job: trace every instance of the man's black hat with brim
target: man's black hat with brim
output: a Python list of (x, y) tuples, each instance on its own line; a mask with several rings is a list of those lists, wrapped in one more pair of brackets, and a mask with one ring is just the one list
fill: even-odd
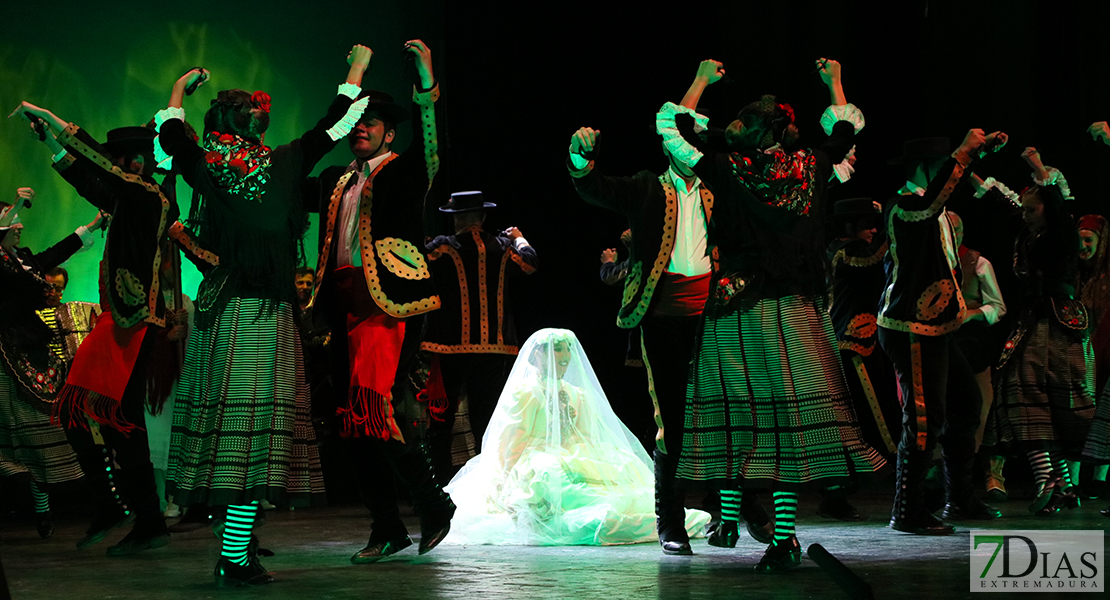
[(440, 207), (438, 211), (449, 213), (457, 213), (483, 210), (496, 207), (496, 204), (484, 201), (482, 192), (478, 191), (454, 192), (449, 202), (445, 205)]

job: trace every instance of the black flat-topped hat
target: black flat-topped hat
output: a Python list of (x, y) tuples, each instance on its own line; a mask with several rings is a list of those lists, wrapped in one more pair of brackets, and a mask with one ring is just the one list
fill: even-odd
[(862, 221), (865, 226), (873, 226), (878, 227), (882, 221), (882, 211), (877, 207), (871, 198), (851, 198), (837, 201), (834, 206), (833, 221), (837, 223), (855, 223)]
[(930, 137), (907, 140), (904, 144), (902, 156), (889, 160), (887, 164), (900, 165), (921, 161), (929, 161), (950, 155), (952, 151), (949, 139), (945, 137)]
[(364, 113), (376, 112), (382, 119), (391, 123), (396, 124), (405, 121), (409, 115), (409, 111), (395, 102), (392, 96), (386, 92), (375, 90), (362, 90), (357, 99), (369, 98), (368, 104)]
[(156, 134), (150, 129), (143, 126), (129, 126), (114, 129), (107, 132), (106, 140), (102, 145), (107, 151), (114, 155), (120, 155), (143, 152), (153, 152), (153, 140)]
[(438, 210), (442, 212), (455, 213), (482, 210), (490, 208), (495, 208), (496, 204), (489, 202), (485, 202), (481, 191), (467, 191), (453, 193), (449, 202)]

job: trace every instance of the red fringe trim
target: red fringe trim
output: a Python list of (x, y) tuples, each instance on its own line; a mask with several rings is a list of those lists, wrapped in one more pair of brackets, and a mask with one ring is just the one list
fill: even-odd
[(427, 412), (430, 418), (437, 421), (445, 421), (441, 416), (448, 410), (449, 403), (443, 381), (439, 358), (438, 354), (433, 353), (427, 378), (424, 385), (424, 389), (417, 394), (417, 400), (427, 404)]
[(67, 384), (59, 395), (51, 419), (53, 424), (63, 424), (67, 428), (82, 427), (88, 429), (87, 419), (91, 419), (104, 426), (109, 427), (126, 435), (140, 427), (131, 423), (124, 417), (120, 400), (107, 397), (87, 389)]
[(337, 408), (337, 415), (342, 416), (342, 429), (340, 433), (342, 438), (373, 437), (383, 440), (388, 440), (396, 434), (396, 438), (401, 439), (400, 433), (395, 421), (391, 399), (384, 396), (368, 388), (360, 387), (352, 387), (348, 395), (348, 408)]
[(150, 355), (147, 361), (146, 374), (147, 403), (151, 413), (157, 415), (161, 413), (165, 403), (181, 374), (182, 366), (182, 342), (170, 341), (168, 337), (169, 329), (153, 327), (146, 334), (156, 336), (150, 351)]

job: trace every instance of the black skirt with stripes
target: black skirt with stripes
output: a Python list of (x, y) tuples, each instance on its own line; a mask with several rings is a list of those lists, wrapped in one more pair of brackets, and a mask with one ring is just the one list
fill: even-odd
[(199, 307), (195, 330), (191, 332), (174, 411), (167, 490), (181, 506), (202, 502), (213, 506), (245, 504), (263, 499), (279, 505), (302, 506), (322, 502), (324, 488), (317, 444), (311, 423), (309, 389), (305, 380), (301, 345), (290, 304), (278, 303), (268, 310), (264, 300), (252, 298), (231, 298), (224, 306)]
[(879, 453), (863, 441), (856, 416), (852, 410), (830, 319), (819, 297), (792, 296), (742, 303), (737, 309), (717, 314), (706, 312), (688, 383), (684, 443), (678, 471), (679, 478), (702, 481), (740, 482), (748, 489), (794, 490), (813, 481), (825, 486), (850, 483), (856, 475), (874, 472), (886, 463)]
[(0, 478), (27, 473), (38, 484), (59, 484), (77, 480), (83, 477), (83, 472), (61, 426), (51, 423), (50, 415), (33, 407), (30, 402), (41, 404), (37, 399), (30, 401), (23, 396), (18, 382), (8, 371), (5, 366), (0, 365)]
[(985, 429), (983, 444), (989, 446), (1004, 442), (1019, 442), (1024, 450), (1060, 450), (1077, 457), (1087, 439), (1095, 411), (1093, 352), (1087, 332), (1067, 328), (1052, 317), (1041, 317), (1034, 323), (1021, 341), (1021, 345), (1005, 365), (1000, 375), (998, 387)]

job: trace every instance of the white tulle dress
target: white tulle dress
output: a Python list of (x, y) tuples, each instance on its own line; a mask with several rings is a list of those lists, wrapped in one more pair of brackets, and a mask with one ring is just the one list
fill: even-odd
[[(576, 337), (568, 330), (544, 329), (532, 335), (521, 349), (482, 442), (483, 453), (469, 461), (446, 488), (458, 508), (453, 519), (451, 533), (445, 543), (468, 544), (567, 545), (606, 545), (657, 541), (654, 507), (654, 480), (651, 459), (634, 436), (614, 414)], [(702, 532), (709, 519), (707, 512), (687, 510), (687, 527), (692, 537)]]

